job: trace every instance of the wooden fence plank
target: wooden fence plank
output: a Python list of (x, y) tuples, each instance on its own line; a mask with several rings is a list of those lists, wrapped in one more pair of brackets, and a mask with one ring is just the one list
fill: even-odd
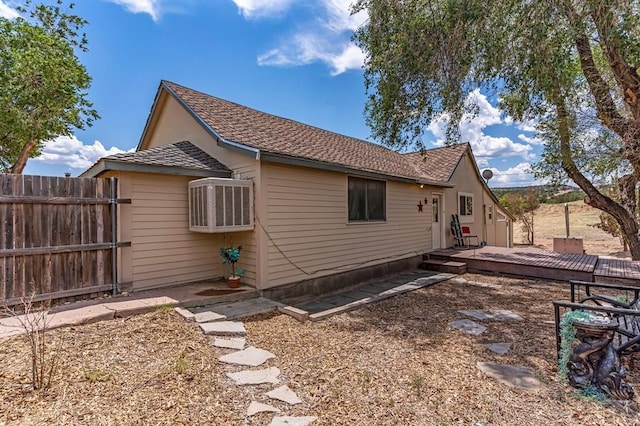
[[(112, 249), (115, 236), (111, 231), (110, 180), (101, 179), (49, 177), (22, 175), (0, 175), (0, 304), (29, 295), (33, 288), (40, 297), (50, 298), (75, 296), (109, 289), (117, 279), (112, 276)], [(131, 203), (130, 199), (118, 199), (117, 203)], [(118, 243), (116, 247), (126, 247), (129, 243)]]

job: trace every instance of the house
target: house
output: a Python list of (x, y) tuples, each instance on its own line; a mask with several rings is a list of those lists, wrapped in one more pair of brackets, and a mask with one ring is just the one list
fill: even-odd
[[(400, 154), (379, 145), (335, 133), (239, 105), (166, 81), (161, 82), (136, 152), (103, 157), (82, 175), (86, 177), (115, 177), (118, 181), (118, 197), (132, 200), (131, 204), (118, 206), (118, 241), (130, 241), (132, 246), (119, 248), (118, 265), (119, 282), (132, 283), (134, 291), (224, 276), (226, 272), (218, 255), (218, 248), (227, 244), (244, 246), (239, 264), (246, 272), (242, 282), (271, 294), (279, 292), (291, 296), (332, 290), (354, 281), (417, 265), (423, 253), (455, 244), (450, 231), (451, 214), (459, 214), (460, 222), (489, 245), (511, 246), (513, 218), (501, 208), (481, 176), (468, 143), (429, 150), (424, 153)], [(190, 213), (189, 183), (202, 178), (222, 178), (212, 194), (193, 189)], [(193, 232), (211, 226), (217, 214), (220, 221), (242, 215), (231, 227), (207, 230), (226, 232)], [(217, 211), (209, 211), (215, 198)], [(202, 214), (214, 214), (209, 222)], [(197, 208), (197, 200), (206, 202)]]

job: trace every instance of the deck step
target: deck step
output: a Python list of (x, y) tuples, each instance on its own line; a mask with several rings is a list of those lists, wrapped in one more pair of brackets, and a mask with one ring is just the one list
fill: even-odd
[(450, 261), (446, 260), (434, 259), (429, 259), (421, 262), (421, 269), (440, 272), (444, 272), (458, 274), (462, 274), (466, 273), (467, 269), (467, 264), (463, 262)]

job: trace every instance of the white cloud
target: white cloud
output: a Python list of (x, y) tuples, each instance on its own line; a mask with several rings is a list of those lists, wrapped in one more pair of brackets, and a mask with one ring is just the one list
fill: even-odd
[(158, 21), (160, 14), (160, 0), (107, 0), (113, 3), (120, 5), (126, 8), (129, 12), (134, 13), (145, 13), (149, 14), (154, 21)]
[(528, 136), (524, 134), (519, 134), (517, 138), (528, 144), (535, 145), (543, 145), (544, 141), (539, 138), (535, 136)]
[[(487, 127), (494, 125), (512, 126), (516, 123), (503, 116), (502, 111), (493, 106), (479, 90), (476, 90), (469, 95), (467, 101), (469, 105), (475, 104), (475, 114), (464, 117), (460, 124), (460, 140), (471, 144), (474, 154), (479, 162), (488, 159), (500, 157), (509, 157), (518, 156), (527, 161), (532, 161), (535, 157), (532, 146), (526, 141), (521, 138), (525, 143), (519, 143), (506, 136), (490, 136), (484, 132)], [(446, 122), (447, 117), (443, 115), (430, 123), (428, 128), (436, 138), (435, 145), (442, 146), (446, 138)]]
[(65, 165), (71, 168), (78, 169), (85, 169), (89, 167), (102, 157), (116, 154), (126, 152), (116, 147), (106, 149), (101, 142), (96, 140), (92, 145), (85, 145), (73, 135), (71, 136), (61, 136), (46, 142), (41, 151), (41, 155), (33, 159), (35, 161), (40, 161), (44, 163)]
[(232, 0), (236, 5), (243, 16), (248, 19), (266, 17), (272, 17), (275, 15), (279, 15), (296, 2), (296, 0)]
[(0, 17), (9, 19), (13, 19), (19, 16), (18, 12), (7, 4), (4, 0), (0, 0)]
[[(350, 38), (354, 31), (367, 20), (367, 15), (365, 11), (351, 16), (350, 9), (351, 0), (321, 0), (312, 5), (306, 4), (314, 17), (301, 19), (297, 24), (297, 29), (283, 39), (279, 45), (259, 55), (257, 59), (259, 65), (268, 66), (297, 66), (306, 65), (318, 62), (325, 63), (330, 69), (332, 75), (337, 75), (352, 69), (358, 69), (362, 68), (365, 56), (361, 49), (351, 42)], [(299, 6), (299, 2), (288, 0), (232, 0), (238, 7), (242, 15), (246, 18), (271, 18), (279, 16), (290, 7)]]
[(545, 183), (542, 181), (536, 180), (530, 170), (531, 164), (527, 162), (523, 162), (512, 167), (502, 170), (495, 168), (491, 168), (494, 175), (490, 181), (491, 187), (512, 187), (532, 185), (539, 185)]
[(332, 69), (332, 75), (337, 75), (352, 69), (359, 69), (363, 66), (365, 58), (364, 52), (352, 43), (348, 43), (340, 53), (331, 56), (328, 62)]

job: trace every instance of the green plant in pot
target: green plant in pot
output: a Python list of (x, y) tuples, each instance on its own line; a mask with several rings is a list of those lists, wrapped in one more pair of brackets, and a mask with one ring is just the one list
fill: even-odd
[(232, 288), (236, 288), (240, 286), (240, 280), (244, 273), (244, 268), (236, 268), (235, 264), (239, 261), (242, 245), (236, 247), (232, 246), (225, 246), (220, 248), (219, 251), (220, 256), (223, 258), (223, 264), (231, 266), (231, 274), (228, 278), (229, 286)]

